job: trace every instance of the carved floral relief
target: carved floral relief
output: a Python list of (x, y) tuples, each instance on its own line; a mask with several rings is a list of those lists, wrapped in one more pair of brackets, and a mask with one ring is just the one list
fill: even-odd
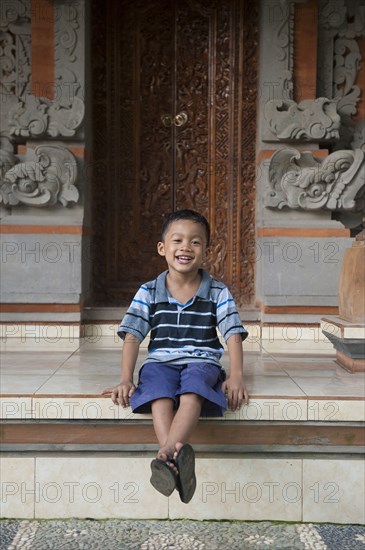
[(55, 25), (55, 98), (37, 97), (31, 94), (31, 18), (33, 14), (30, 0), (13, 0), (4, 4), (1, 9), (0, 40), (1, 101), (3, 106), (1, 116), (0, 169), (0, 202), (8, 207), (23, 204), (37, 206), (64, 205), (77, 201), (79, 195), (75, 185), (77, 173), (75, 158), (67, 148), (56, 145), (40, 146), (35, 150), (36, 160), (22, 160), (14, 153), (17, 143), (25, 143), (27, 137), (38, 140), (46, 138), (76, 138), (82, 127), (85, 111), (80, 79), (80, 67), (83, 72), (83, 59), (78, 58), (80, 49), (79, 40), (81, 3), (61, 2), (54, 3)]
[(269, 168), (269, 175), (270, 189), (265, 196), (265, 206), (280, 209), (286, 206), (293, 209), (315, 210), (319, 209), (342, 210), (356, 210), (356, 196), (364, 185), (365, 153), (360, 150), (353, 151), (347, 150), (334, 152), (324, 159), (316, 159), (310, 151), (302, 152), (295, 149), (286, 148), (278, 151), (271, 157)]
[[(318, 45), (317, 88), (318, 98), (297, 103), (283, 93), (281, 98), (270, 99), (264, 106), (263, 119), (263, 141), (271, 141), (325, 144), (331, 152), (325, 160), (316, 159), (312, 153), (286, 148), (277, 151), (271, 158), (268, 173), (268, 190), (265, 197), (265, 206), (272, 208), (287, 207), (306, 210), (325, 209), (344, 211), (358, 211), (363, 203), (362, 196), (365, 185), (364, 170), (364, 120), (356, 120), (358, 102), (363, 92), (357, 84), (361, 60), (358, 38), (365, 35), (365, 0), (354, 2), (343, 0), (318, 0)], [(288, 56), (293, 50), (293, 36), (289, 34), (284, 45)], [(293, 12), (287, 9), (287, 19), (291, 20)], [(277, 33), (276, 47), (282, 47)]]
[(3, 147), (0, 151), (0, 202), (6, 206), (14, 206), (20, 204), (31, 206), (50, 206), (59, 203), (65, 206), (70, 202), (77, 202), (79, 194), (75, 184), (77, 177), (77, 166), (75, 157), (67, 148), (56, 145), (41, 145), (34, 150), (35, 160), (28, 160), (20, 163), (18, 158)]

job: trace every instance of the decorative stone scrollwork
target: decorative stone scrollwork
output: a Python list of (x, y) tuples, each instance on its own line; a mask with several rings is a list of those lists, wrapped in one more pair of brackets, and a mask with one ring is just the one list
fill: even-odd
[(0, 202), (7, 206), (22, 204), (40, 207), (54, 205), (60, 202), (64, 207), (70, 202), (78, 202), (79, 194), (75, 184), (77, 177), (77, 166), (75, 156), (67, 149), (57, 145), (40, 145), (34, 151), (37, 160), (33, 161), (19, 162), (17, 158), (4, 148), (0, 150), (1, 175), (0, 188)]
[(74, 136), (83, 119), (85, 110), (83, 101), (79, 97), (74, 97), (72, 102), (58, 101), (51, 102), (44, 98), (37, 98), (31, 95), (29, 95), (17, 103), (14, 108), (9, 111), (9, 126), (10, 134), (16, 136), (40, 138), (46, 135), (53, 137), (63, 136), (68, 137)]
[(30, 9), (29, 2), (23, 2), (19, 0), (12, 0), (12, 2), (4, 2), (1, 8), (0, 27), (0, 70), (1, 84), (3, 91), (7, 94), (15, 94), (20, 96), (26, 91), (29, 86), (31, 69), (30, 64), (30, 48), (31, 40)]
[(340, 117), (337, 112), (336, 107), (336, 102), (323, 98), (319, 98), (314, 100), (305, 100), (298, 104), (295, 101), (274, 99), (267, 102), (264, 111), (264, 117), (266, 124), (266, 128), (263, 138), (268, 141), (273, 140), (279, 140), (288, 141), (293, 140), (316, 141), (333, 141), (339, 137)]
[(75, 137), (84, 119), (85, 108), (80, 79), (83, 63), (80, 53), (79, 35), (81, 31), (79, 23), (80, 5), (67, 2), (58, 4), (55, 10), (56, 17), (55, 34), (55, 100), (49, 100), (45, 89), (40, 97), (32, 95), (30, 90), (31, 56), (31, 9), (29, 1), (13, 0), (2, 7), (0, 27), (0, 73), (2, 84), (2, 101), (5, 106), (1, 115), (1, 125), (4, 133), (15, 138), (28, 138), (41, 139), (47, 136), (54, 138), (59, 137)]
[(271, 189), (265, 196), (265, 206), (280, 209), (287, 206), (293, 209), (314, 210), (322, 209), (337, 210), (356, 210), (356, 196), (364, 185), (365, 153), (359, 149), (354, 151), (344, 150), (333, 153), (323, 160), (315, 159), (310, 151), (300, 152), (295, 149), (288, 148), (277, 151), (271, 158), (269, 168), (269, 181)]

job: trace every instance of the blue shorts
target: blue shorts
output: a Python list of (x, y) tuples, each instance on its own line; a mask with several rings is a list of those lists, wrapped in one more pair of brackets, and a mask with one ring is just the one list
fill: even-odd
[(130, 400), (133, 413), (151, 413), (151, 401), (162, 398), (171, 398), (175, 403), (175, 408), (179, 407), (179, 396), (186, 393), (194, 393), (204, 398), (200, 416), (222, 416), (227, 408), (227, 402), (221, 388), (222, 383), (225, 379), (225, 372), (219, 367), (210, 363), (199, 362), (184, 364), (176, 364), (160, 362), (151, 362), (143, 365), (139, 375), (139, 380), (137, 388)]

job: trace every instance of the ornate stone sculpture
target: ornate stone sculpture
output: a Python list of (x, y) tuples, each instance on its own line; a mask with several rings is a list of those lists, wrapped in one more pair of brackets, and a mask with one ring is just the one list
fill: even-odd
[(292, 140), (311, 141), (333, 141), (339, 137), (340, 117), (337, 112), (336, 107), (336, 102), (323, 98), (319, 98), (314, 100), (305, 100), (298, 104), (295, 101), (274, 99), (267, 102), (264, 111), (265, 128), (263, 138), (268, 141), (273, 140), (279, 140), (288, 141)]
[(341, 210), (352, 210), (356, 208), (356, 196), (364, 184), (365, 153), (359, 149), (354, 151), (336, 151), (323, 160), (315, 159), (310, 151), (300, 152), (295, 149), (286, 148), (278, 151), (271, 158), (269, 168), (269, 182), (271, 189), (265, 196), (265, 206), (273, 208), (281, 208), (287, 206), (293, 209), (314, 210), (318, 209)]
[(85, 109), (79, 73), (82, 72), (83, 61), (78, 50), (78, 42), (80, 29), (79, 20), (81, 7), (77, 4), (61, 3), (55, 11), (55, 100), (44, 97), (46, 90), (42, 90), (42, 97), (37, 97), (31, 94), (30, 85), (31, 63), (31, 27), (30, 22), (31, 10), (29, 1), (15, 0), (2, 8), (0, 26), (2, 47), (0, 49), (0, 72), (2, 84), (2, 104), (4, 108), (1, 117), (2, 131), (9, 136), (40, 139), (46, 137), (75, 137), (83, 122)]
[[(59, 202), (64, 206), (71, 202), (77, 202), (79, 194), (75, 184), (77, 177), (77, 168), (75, 156), (66, 148), (57, 145), (37, 146), (34, 152), (37, 160), (33, 161), (17, 162), (17, 158), (4, 148), (0, 150), (1, 173), (0, 190), (0, 202), (7, 206), (22, 204), (39, 207), (53, 205)], [(14, 165), (9, 168), (10, 163)]]
[(24, 100), (20, 100), (13, 109), (10, 110), (9, 117), (9, 126), (10, 134), (16, 136), (39, 138), (46, 135), (53, 137), (63, 136), (68, 137), (74, 136), (84, 117), (84, 102), (79, 98), (75, 96), (71, 102), (48, 101), (44, 98), (39, 98), (29, 95)]

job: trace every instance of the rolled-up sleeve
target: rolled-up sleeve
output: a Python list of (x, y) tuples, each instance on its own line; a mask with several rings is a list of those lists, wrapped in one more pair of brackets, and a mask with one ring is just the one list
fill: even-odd
[(133, 299), (129, 307), (118, 328), (117, 334), (121, 339), (125, 338), (126, 334), (132, 334), (141, 342), (146, 337), (150, 330), (150, 295), (148, 287), (142, 285)]

